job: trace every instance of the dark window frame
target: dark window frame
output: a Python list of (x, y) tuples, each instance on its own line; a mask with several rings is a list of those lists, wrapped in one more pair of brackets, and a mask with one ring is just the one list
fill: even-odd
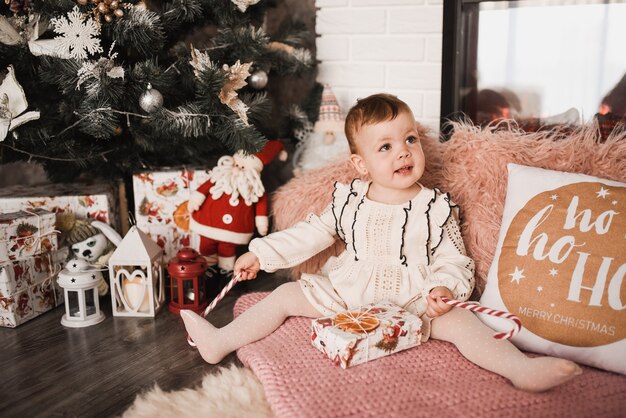
[[(440, 124), (441, 132), (444, 138), (448, 138), (451, 133), (451, 127), (446, 123), (450, 120), (459, 120), (466, 115), (475, 120), (475, 104), (467, 105), (463, 102), (463, 93), (473, 89), (477, 89), (477, 78), (472, 76), (477, 70), (478, 21), (479, 3), (484, 2), (497, 2), (506, 1), (514, 5), (518, 0), (444, 0), (443, 21), (442, 61)], [(467, 109), (462, 114), (460, 109)]]

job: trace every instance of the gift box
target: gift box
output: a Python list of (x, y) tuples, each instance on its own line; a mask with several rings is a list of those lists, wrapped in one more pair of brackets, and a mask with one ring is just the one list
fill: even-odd
[(38, 208), (24, 211), (19, 211), (0, 214), (0, 263), (6, 262), (12, 260), (24, 259), (35, 255), (58, 249), (57, 236), (55, 232), (55, 225), (56, 217), (54, 213), (43, 209)]
[(137, 226), (147, 234), (163, 248), (166, 260), (173, 257), (179, 249), (185, 246), (190, 246), (195, 249), (199, 250), (199, 235), (189, 232), (189, 214), (186, 207), (189, 198), (193, 192), (209, 178), (209, 170), (181, 168), (168, 170), (137, 173), (133, 175), (133, 191), (135, 206), (135, 215)]
[(14, 261), (8, 261), (0, 263), (0, 297), (5, 297), (27, 289), (31, 285), (42, 282), (48, 278), (64, 263), (69, 254), (69, 250), (66, 246), (61, 249)]
[(44, 184), (36, 186), (13, 186), (0, 189), (0, 212), (9, 212), (39, 208), (46, 209), (57, 214), (72, 213), (76, 219), (95, 219), (109, 224), (119, 231), (121, 226), (117, 210), (119, 198), (116, 187), (111, 184), (104, 183), (84, 184), (74, 183), (76, 184)]
[(312, 344), (321, 351), (336, 364), (346, 368), (363, 363), (419, 345), (422, 339), (422, 322), (420, 318), (397, 306), (387, 301), (383, 301), (356, 309), (341, 312), (335, 315), (316, 319), (312, 321)]
[(196, 250), (199, 250), (199, 246), (200, 236), (188, 230), (184, 230), (178, 227), (167, 225), (150, 225), (148, 226), (142, 226), (141, 230), (147, 235), (163, 249), (165, 259), (168, 260), (175, 256), (178, 251), (185, 247), (190, 247)]
[(64, 247), (59, 250), (35, 256), (28, 259), (5, 263), (0, 266), (0, 326), (13, 328), (34, 318), (64, 303), (62, 291), (56, 282), (56, 278), (69, 254), (68, 248)]

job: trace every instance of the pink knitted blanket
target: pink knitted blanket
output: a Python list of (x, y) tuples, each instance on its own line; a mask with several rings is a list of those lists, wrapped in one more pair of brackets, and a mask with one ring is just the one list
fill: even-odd
[[(414, 348), (344, 370), (335, 365), (310, 343), (310, 320), (303, 318), (291, 318), (269, 337), (239, 349), (237, 353), (242, 362), (251, 369), (263, 384), (267, 399), (277, 417), (324, 417), (373, 416), (396, 417), (466, 416), (489, 417), (623, 417), (626, 410), (626, 377), (585, 366), (583, 375), (549, 392), (537, 394), (527, 393), (514, 389), (506, 379), (484, 370), (464, 359), (452, 344), (433, 340)], [(241, 297), (236, 303), (234, 310), (237, 315), (259, 301), (267, 293), (252, 293)]]

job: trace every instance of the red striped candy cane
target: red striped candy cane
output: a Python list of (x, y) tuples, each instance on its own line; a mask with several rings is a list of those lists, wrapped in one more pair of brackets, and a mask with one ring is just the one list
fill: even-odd
[(441, 297), (441, 300), (452, 306), (467, 309), (471, 311), (504, 318), (513, 321), (515, 325), (513, 329), (506, 333), (498, 333), (494, 334), (494, 338), (499, 339), (510, 339), (520, 331), (522, 326), (521, 321), (517, 316), (509, 312), (497, 310), (482, 306), (475, 302), (463, 302), (455, 300), (452, 300), (446, 297)]
[[(202, 314), (203, 317), (206, 317), (224, 297), (233, 287), (241, 277), (241, 273), (239, 273), (230, 280), (230, 281), (221, 291), (209, 305), (205, 309)], [(196, 347), (196, 345), (188, 334), (187, 341), (191, 347)]]

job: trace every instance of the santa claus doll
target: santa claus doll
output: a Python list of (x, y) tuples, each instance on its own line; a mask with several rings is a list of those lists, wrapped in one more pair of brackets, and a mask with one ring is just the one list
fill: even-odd
[(216, 167), (211, 170), (209, 179), (192, 194), (187, 205), (190, 215), (190, 230), (201, 236), (199, 250), (211, 266), (217, 264), (223, 273), (232, 274), (237, 246), (248, 244), (252, 238), (255, 228), (260, 235), (267, 235), (269, 226), (267, 198), (260, 174), (264, 166), (278, 156), (282, 157), (286, 156), (281, 141), (270, 140), (262, 151), (253, 155), (245, 155), (241, 151), (232, 156), (224, 156), (219, 159)]

